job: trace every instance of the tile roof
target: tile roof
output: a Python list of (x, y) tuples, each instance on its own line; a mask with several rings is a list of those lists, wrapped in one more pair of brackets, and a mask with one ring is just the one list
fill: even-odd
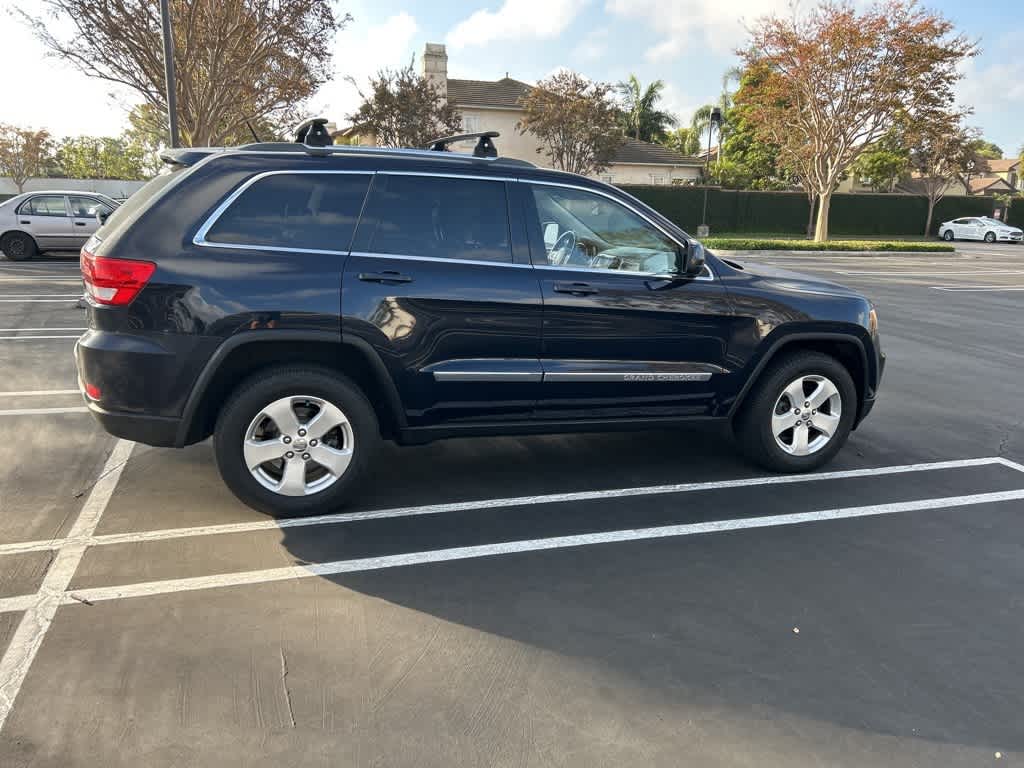
[(1013, 188), (1003, 179), (996, 177), (983, 177), (979, 178), (970, 178), (969, 188), (971, 192), (975, 193), (992, 189), (998, 189), (998, 191), (1013, 192)]
[(447, 82), (447, 100), (455, 106), (471, 105), (515, 108), (521, 106), (521, 101), (533, 88), (528, 84), (507, 77), (497, 81), (462, 80), (449, 78)]
[(662, 145), (630, 139), (626, 139), (613, 158), (612, 163), (626, 163), (645, 164), (702, 166), (704, 162), (700, 159), (686, 156)]
[(978, 170), (985, 171), (992, 173), (1006, 173), (1017, 168), (1020, 162), (1020, 158), (1006, 158), (1002, 159), (982, 159), (978, 164)]

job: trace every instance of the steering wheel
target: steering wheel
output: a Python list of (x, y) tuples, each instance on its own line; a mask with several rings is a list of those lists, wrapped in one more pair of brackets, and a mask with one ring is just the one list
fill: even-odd
[(577, 241), (575, 233), (571, 230), (566, 230), (556, 241), (548, 253), (548, 258), (549, 264), (556, 265), (564, 265), (575, 250)]

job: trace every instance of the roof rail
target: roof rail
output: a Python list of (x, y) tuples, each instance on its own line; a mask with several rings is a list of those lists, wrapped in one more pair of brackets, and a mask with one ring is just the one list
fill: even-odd
[(487, 131), (478, 133), (460, 134), (436, 139), (430, 142), (427, 149), (440, 152), (449, 151), (448, 146), (454, 142), (473, 139), (478, 139), (472, 155), (479, 158), (498, 158), (497, 149), (491, 139), (500, 137), (500, 133), (496, 131)]

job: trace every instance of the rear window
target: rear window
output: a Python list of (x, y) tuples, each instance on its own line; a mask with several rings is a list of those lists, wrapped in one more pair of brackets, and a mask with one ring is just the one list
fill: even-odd
[(251, 184), (222, 214), (205, 235), (206, 241), (225, 244), (293, 248), (307, 250), (348, 251), (370, 181), (370, 174), (319, 173), (286, 173), (270, 175)]
[(378, 222), (369, 245), (369, 250), (376, 253), (493, 262), (512, 262), (506, 195), (504, 182), (473, 179), (382, 174), (377, 176), (367, 207), (367, 219)]
[(136, 212), (140, 210), (173, 180), (181, 173), (185, 172), (186, 168), (178, 166), (172, 171), (162, 173), (154, 177), (138, 190), (129, 196), (125, 202), (115, 208), (107, 219), (101, 231), (112, 231), (122, 220), (126, 220)]
[(57, 196), (52, 196), (41, 196), (33, 197), (21, 206), (19, 213), (23, 215), (46, 216), (54, 216), (65, 217), (67, 214), (63, 195)]

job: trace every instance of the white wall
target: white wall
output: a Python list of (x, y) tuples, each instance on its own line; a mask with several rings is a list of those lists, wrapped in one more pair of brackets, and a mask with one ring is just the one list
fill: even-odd
[[(63, 178), (32, 178), (24, 186), (24, 192), (30, 192), (52, 190), (75, 190), (100, 193), (113, 198), (124, 198), (129, 196), (144, 185), (146, 181), (109, 180), (69, 179)], [(0, 177), (0, 195), (14, 195), (19, 193), (17, 187), (9, 177)]]
[[(523, 116), (523, 111), (516, 109), (492, 109), (468, 106), (456, 106), (464, 119), (464, 126), (468, 117), (471, 122), (469, 126), (473, 132), (497, 131), (502, 135), (494, 141), (500, 156), (527, 161), (542, 167), (551, 167), (550, 160), (543, 151), (539, 153), (535, 150), (542, 145), (533, 134), (521, 135), (516, 126)], [(472, 154), (474, 142), (465, 142), (451, 147), (456, 151)]]
[(610, 183), (617, 185), (637, 185), (694, 183), (700, 179), (700, 167), (683, 166), (634, 164), (613, 164), (595, 177), (608, 182), (610, 176)]

